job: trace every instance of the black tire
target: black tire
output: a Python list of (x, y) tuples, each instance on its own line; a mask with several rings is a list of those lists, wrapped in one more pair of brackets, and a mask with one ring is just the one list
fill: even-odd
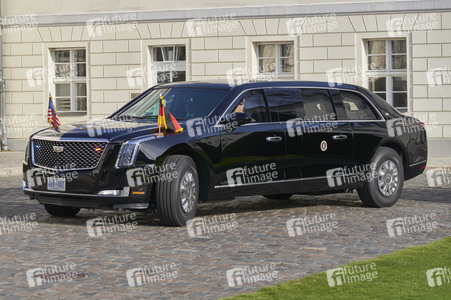
[[(177, 176), (170, 181), (159, 181), (156, 183), (155, 196), (155, 201), (157, 210), (160, 220), (164, 225), (173, 226), (185, 226), (187, 221), (188, 220), (193, 218), (195, 214), (198, 202), (199, 192), (199, 182), (198, 175), (195, 163), (190, 157), (181, 155), (175, 155), (167, 157), (163, 162), (162, 165), (170, 165), (175, 163), (176, 167)], [(184, 202), (187, 206), (182, 206), (182, 182), (189, 182), (194, 182), (194, 186), (189, 185), (190, 189), (188, 193), (193, 202), (189, 201)]]
[[(404, 180), (404, 171), (401, 157), (395, 150), (385, 147), (381, 147), (376, 152), (371, 160), (371, 164), (374, 164), (376, 175), (371, 176), (372, 180), (366, 182), (362, 188), (357, 189), (360, 198), (364, 205), (371, 207), (391, 207), (397, 202), (402, 192)], [(395, 167), (398, 175), (393, 177), (394, 172), (390, 172), (391, 176), (387, 176), (389, 182), (396, 182), (397, 177), (397, 186), (393, 187), (393, 191), (384, 195), (379, 187), (379, 181), (386, 177), (380, 176), (381, 166), (384, 164)]]
[(277, 199), (281, 200), (283, 199), (287, 199), (291, 198), (294, 194), (290, 193), (288, 194), (282, 194), (266, 195), (262, 195), (265, 197), (269, 199)]
[(68, 207), (64, 206), (60, 206), (48, 204), (44, 204), (44, 206), (46, 210), (50, 215), (58, 217), (72, 217), (78, 214), (81, 209), (81, 208)]

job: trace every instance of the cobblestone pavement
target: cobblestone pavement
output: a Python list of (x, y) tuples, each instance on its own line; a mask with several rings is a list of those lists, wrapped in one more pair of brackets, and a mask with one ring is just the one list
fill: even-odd
[[(200, 204), (197, 216), (210, 219), (223, 214), (236, 213), (235, 226), (226, 231), (199, 235), (197, 231), (191, 232), (195, 237), (190, 237), (187, 228), (161, 227), (156, 216), (137, 213), (138, 226), (129, 232), (101, 233), (93, 238), (88, 235), (87, 220), (97, 217), (113, 217), (113, 212), (82, 210), (77, 217), (62, 219), (50, 216), (35, 202), (30, 202), (21, 192), (21, 177), (0, 178), (0, 217), (4, 218), (36, 213), (36, 225), (30, 232), (22, 224), (22, 231), (8, 233), (1, 226), (0, 245), (0, 296), (10, 299), (25, 298), (142, 298), (165, 299), (169, 298), (212, 299), (256, 290), (261, 287), (323, 271), (352, 261), (372, 258), (412, 246), (425, 244), (449, 235), (451, 231), (451, 186), (432, 188), (428, 187), (425, 175), (406, 182), (401, 199), (393, 208), (377, 209), (363, 207), (356, 193), (319, 196), (296, 196), (289, 200), (272, 200), (259, 196), (238, 198), (233, 200)], [(429, 231), (409, 233), (389, 238), (386, 221), (392, 218), (422, 216), (434, 212), (438, 227)], [(250, 283), (229, 287), (226, 274), (227, 270), (238, 267), (256, 266), (263, 270), (270, 263), (279, 276), (270, 282)], [(126, 274), (128, 269), (150, 267), (155, 265), (166, 268), (163, 272), (153, 274), (153, 282), (144, 281), (139, 287), (139, 281), (132, 281), (136, 286), (130, 288)], [(31, 278), (31, 288), (27, 279), (27, 270), (57, 265), (61, 270), (58, 282), (38, 284), (42, 274)], [(302, 228), (298, 223), (291, 233), (294, 237), (290, 237), (286, 221), (299, 217), (308, 217), (311, 222), (315, 216), (320, 217), (329, 216), (322, 226)], [(321, 231), (329, 221), (335, 221), (332, 231)], [(177, 271), (173, 280), (164, 280), (167, 273)], [(68, 270), (77, 272), (73, 279), (67, 275)], [(62, 266), (72, 264), (73, 269)]]

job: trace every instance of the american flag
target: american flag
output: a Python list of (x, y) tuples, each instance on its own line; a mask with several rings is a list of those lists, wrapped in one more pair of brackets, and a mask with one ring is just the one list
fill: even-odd
[(59, 128), (61, 124), (57, 114), (56, 108), (55, 108), (52, 97), (49, 94), (48, 118), (47, 121), (50, 124), (53, 129), (59, 132)]

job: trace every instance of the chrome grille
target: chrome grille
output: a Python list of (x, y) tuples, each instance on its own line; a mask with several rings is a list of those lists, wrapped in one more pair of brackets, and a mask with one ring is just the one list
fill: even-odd
[(34, 165), (55, 170), (71, 170), (92, 169), (97, 166), (101, 158), (107, 144), (106, 142), (62, 141), (44, 140), (34, 139), (32, 142), (33, 161)]

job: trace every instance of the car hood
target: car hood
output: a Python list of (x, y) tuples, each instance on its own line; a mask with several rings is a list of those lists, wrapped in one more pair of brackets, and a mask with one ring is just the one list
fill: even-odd
[(120, 143), (129, 139), (154, 133), (158, 130), (157, 123), (153, 121), (122, 121), (111, 119), (102, 119), (100, 120), (94, 120), (86, 122), (61, 125), (58, 132), (50, 128), (42, 130), (33, 135), (32, 138), (37, 139), (76, 140), (82, 139), (103, 140)]

